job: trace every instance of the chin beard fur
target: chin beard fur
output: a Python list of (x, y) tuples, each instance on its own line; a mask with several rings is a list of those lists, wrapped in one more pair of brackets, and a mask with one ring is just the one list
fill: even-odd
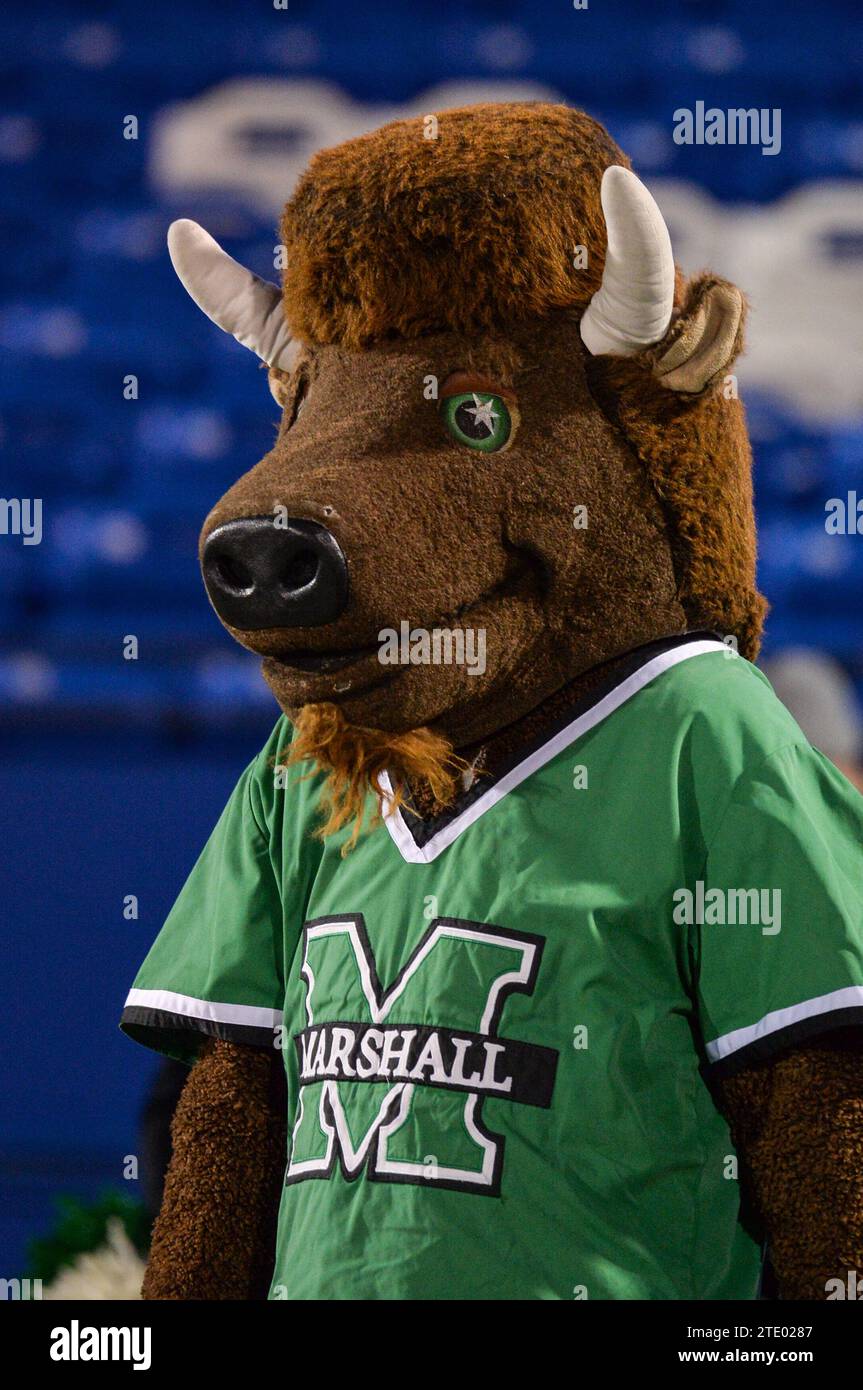
[[(354, 827), (340, 854), (346, 855), (355, 845), (363, 827), (366, 796), (372, 790), (385, 803), (384, 814), (391, 815), (404, 801), (410, 782), (426, 782), (436, 804), (450, 806), (458, 792), (460, 776), (470, 765), (455, 753), (448, 740), (426, 728), (396, 734), (349, 723), (334, 703), (306, 704), (293, 719), (295, 734), (284, 766), (289, 767), (308, 761), (314, 764), (309, 776), (321, 771), (325, 776), (320, 803), (325, 820), (315, 833), (319, 839), (329, 837), (352, 822)], [(383, 772), (388, 771), (394, 794), (385, 793), (380, 780)], [(369, 828), (380, 822), (380, 811), (375, 813)]]

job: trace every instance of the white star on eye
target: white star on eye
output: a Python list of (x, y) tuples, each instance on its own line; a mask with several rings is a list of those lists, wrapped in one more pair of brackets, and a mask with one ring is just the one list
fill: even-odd
[(484, 403), (477, 394), (473, 393), (474, 407), (467, 407), (467, 413), (472, 415), (476, 424), (481, 424), (487, 427), (490, 435), (494, 433), (494, 422), (499, 418), (496, 412), (492, 409), (494, 397), (489, 397)]

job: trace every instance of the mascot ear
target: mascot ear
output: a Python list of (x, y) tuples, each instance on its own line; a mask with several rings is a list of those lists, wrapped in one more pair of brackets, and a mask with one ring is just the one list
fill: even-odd
[(712, 276), (702, 276), (689, 284), (683, 307), (654, 363), (653, 372), (658, 381), (668, 389), (687, 394), (697, 394), (716, 382), (729, 370), (743, 346), (743, 327), (746, 307), (743, 294), (732, 284)]

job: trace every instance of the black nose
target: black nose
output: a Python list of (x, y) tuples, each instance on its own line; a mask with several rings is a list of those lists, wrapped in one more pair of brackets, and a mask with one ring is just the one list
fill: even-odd
[(208, 537), (203, 549), (202, 570), (209, 596), (220, 618), (230, 626), (250, 631), (274, 627), (311, 627), (333, 622), (347, 606), (348, 578), (346, 559), (335, 537), (321, 524), (300, 518), (278, 526), (274, 515), (239, 519), (217, 527)]

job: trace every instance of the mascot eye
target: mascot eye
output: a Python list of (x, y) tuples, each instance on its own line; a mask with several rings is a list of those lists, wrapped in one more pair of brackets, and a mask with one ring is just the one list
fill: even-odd
[(445, 423), (450, 433), (457, 442), (473, 449), (490, 453), (502, 450), (511, 442), (513, 431), (513, 418), (507, 405), (501, 396), (483, 391), (470, 391), (448, 396), (441, 401), (441, 410)]

